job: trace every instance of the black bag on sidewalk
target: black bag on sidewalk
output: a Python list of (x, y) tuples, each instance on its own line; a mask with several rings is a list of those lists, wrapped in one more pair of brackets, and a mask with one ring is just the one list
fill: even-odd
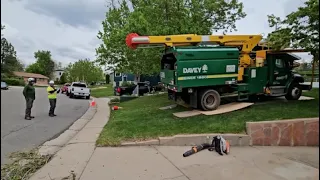
[(223, 153), (228, 154), (230, 151), (230, 147), (229, 142), (226, 141), (222, 136), (218, 135), (218, 136), (213, 137), (212, 144), (211, 142), (211, 147), (207, 150), (212, 151), (214, 150), (221, 155), (223, 155)]

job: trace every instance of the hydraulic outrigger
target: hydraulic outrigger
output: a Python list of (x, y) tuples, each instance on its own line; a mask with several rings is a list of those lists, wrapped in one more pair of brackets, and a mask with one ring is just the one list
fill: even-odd
[[(165, 47), (168, 52), (180, 52), (180, 54), (186, 53), (189, 57), (181, 55), (179, 56), (164, 54), (162, 60), (162, 80), (168, 87), (169, 96), (172, 96), (174, 100), (177, 100), (177, 96), (181, 96), (183, 100), (190, 103), (192, 107), (200, 107), (205, 110), (212, 110), (217, 108), (220, 103), (220, 94), (227, 93), (230, 91), (237, 91), (239, 100), (247, 100), (248, 98), (241, 99), (240, 96), (245, 95), (248, 97), (255, 94), (273, 96), (281, 96), (285, 95), (287, 99), (298, 99), (301, 95), (302, 90), (309, 90), (312, 88), (303, 84), (304, 80), (301, 76), (292, 72), (294, 61), (300, 58), (289, 53), (305, 51), (303, 49), (274, 51), (267, 47), (266, 43), (261, 43), (262, 35), (198, 35), (192, 34), (160, 36), (140, 36), (135, 33), (129, 33), (126, 39), (126, 43), (128, 47), (134, 49), (142, 47)], [(198, 46), (203, 44), (206, 45), (211, 44), (215, 44), (220, 47)], [(237, 81), (232, 77), (230, 73), (237, 73)], [(169, 64), (168, 69), (163, 66), (165, 63)], [(176, 59), (172, 62), (166, 59), (168, 58)], [(183, 70), (187, 68), (196, 70), (194, 71)], [(215, 68), (220, 66), (223, 70)], [(208, 104), (203, 102), (209, 100)], [(238, 52), (238, 56), (233, 55)], [(210, 69), (216, 69), (215, 71)]]

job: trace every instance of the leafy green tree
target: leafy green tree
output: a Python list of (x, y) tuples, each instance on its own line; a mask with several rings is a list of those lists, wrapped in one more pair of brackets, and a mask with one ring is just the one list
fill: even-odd
[(67, 83), (67, 74), (64, 72), (61, 76), (59, 82), (60, 84), (64, 84)]
[(44, 72), (40, 67), (38, 63), (32, 63), (34, 64), (29, 64), (31, 65), (27, 66), (25, 71), (29, 73), (44, 74)]
[(269, 34), (268, 39), (270, 45), (275, 49), (279, 49), (291, 47), (292, 48), (302, 48), (310, 52), (313, 57), (313, 62), (312, 75), (314, 72), (314, 68), (317, 63), (319, 59), (319, 0), (309, 0), (305, 2), (303, 7), (299, 7), (297, 11), (293, 12), (286, 16), (286, 18), (282, 20), (281, 18), (277, 17), (273, 14), (268, 16), (269, 26), (271, 27), (275, 27), (275, 31)]
[(88, 59), (81, 59), (76, 62), (72, 64), (70, 63), (65, 70), (64, 74), (66, 74), (66, 76), (67, 80), (71, 82), (76, 81), (81, 81), (85, 82), (89, 84), (95, 82), (97, 82), (103, 80), (103, 72), (100, 66), (95, 65), (94, 62), (93, 62)]
[(152, 74), (159, 71), (160, 59), (160, 49), (140, 49), (133, 51), (126, 47), (125, 42), (126, 35), (132, 32), (138, 33), (142, 35), (159, 35), (182, 34), (210, 34), (214, 31), (223, 30), (226, 32), (236, 30), (235, 22), (247, 15), (242, 11), (243, 5), (236, 0), (231, 0), (227, 2), (223, 0), (210, 1), (206, 0), (154, 0), (150, 1), (140, 0), (130, 0), (134, 11), (130, 11), (127, 0), (122, 0), (119, 7), (111, 6), (106, 14), (106, 19), (102, 22), (103, 30), (98, 33), (98, 37), (103, 43), (96, 49), (97, 55), (97, 61), (102, 65), (114, 65), (118, 71), (134, 73), (138, 77), (142, 74)]
[(33, 54), (36, 59), (36, 61), (35, 63), (30, 65), (26, 68), (26, 72), (33, 73), (41, 74), (50, 78), (52, 78), (53, 73), (55, 69), (55, 62), (52, 60), (51, 53), (50, 51), (39, 50)]
[[(18, 60), (14, 46), (5, 38), (3, 34), (1, 34), (1, 73), (3, 74), (12, 75), (12, 72), (15, 71), (22, 71), (23, 69), (23, 65), (20, 60)], [(1, 25), (1, 30), (5, 30), (5, 26)]]

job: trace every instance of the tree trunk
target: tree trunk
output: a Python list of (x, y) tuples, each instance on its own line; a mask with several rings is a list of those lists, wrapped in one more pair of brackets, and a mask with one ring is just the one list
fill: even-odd
[(138, 74), (136, 75), (137, 87), (137, 96), (139, 96), (139, 86), (140, 78), (140, 74)]
[(318, 60), (318, 56), (317, 53), (312, 53), (313, 57), (312, 66), (312, 74), (311, 79), (312, 77), (311, 82), (311, 88), (313, 84), (314, 74), (315, 68), (315, 64)]

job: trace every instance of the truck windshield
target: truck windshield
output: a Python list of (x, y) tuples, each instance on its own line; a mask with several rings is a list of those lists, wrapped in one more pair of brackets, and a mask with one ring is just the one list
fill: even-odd
[(74, 85), (73, 83), (73, 87), (81, 87), (86, 88), (86, 85), (84, 84), (79, 83), (75, 83)]

